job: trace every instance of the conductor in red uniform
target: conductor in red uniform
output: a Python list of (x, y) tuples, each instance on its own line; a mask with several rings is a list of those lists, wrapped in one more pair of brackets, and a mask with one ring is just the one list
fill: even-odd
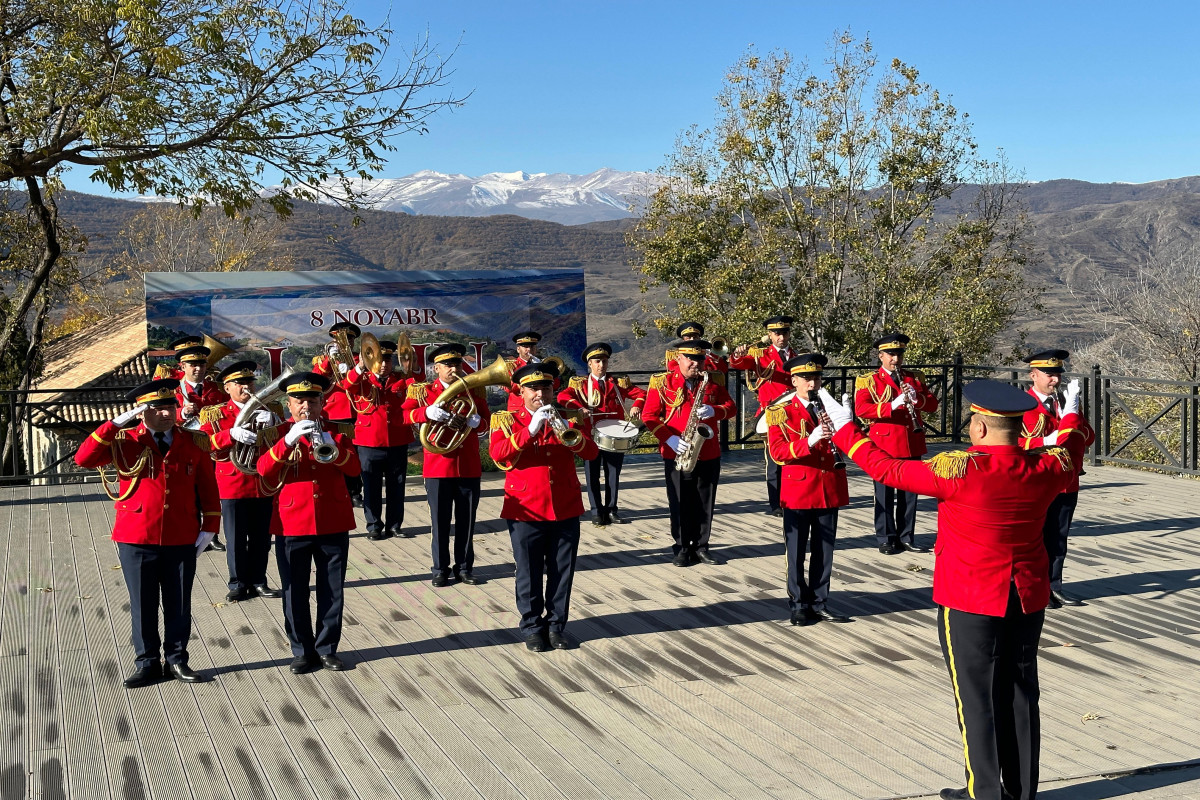
[(837, 432), (833, 441), (877, 481), (939, 499), (933, 598), (938, 605), (939, 636), (953, 687), (964, 752), (967, 787), (943, 790), (940, 797), (1030, 800), (1037, 792), (1040, 734), (1037, 650), (1050, 590), (1042, 528), (1048, 506), (1074, 479), (1085, 448), (1077, 408), (1065, 408), (1063, 427), (1070, 430), (1054, 447), (1026, 450), (1018, 444), (1022, 416), (1037, 402), (1018, 388), (992, 381), (976, 381), (963, 388), (972, 412), (969, 431), (972, 445), (968, 450), (940, 454), (925, 463), (892, 457), (864, 436), (851, 419), (850, 409), (840, 409), (826, 393), (822, 395)]
[[(1077, 380), (1072, 380), (1063, 394), (1059, 390), (1062, 373), (1069, 355), (1067, 350), (1045, 350), (1024, 359), (1030, 366), (1029, 374), (1032, 385), (1028, 391), (1038, 404), (1024, 414), (1020, 444), (1028, 449), (1057, 444), (1061, 438), (1069, 432), (1062, 424), (1066, 405), (1071, 402), (1077, 404), (1080, 388)], [(1044, 543), (1048, 554), (1051, 595), (1050, 608), (1083, 605), (1082, 601), (1063, 591), (1063, 575), (1069, 532), (1077, 505), (1080, 486), (1077, 475), (1055, 499), (1048, 510), (1043, 530)], [(1095, 441), (1095, 434), (1085, 417), (1079, 414), (1078, 429), (1088, 447)]]
[[(116, 471), (120, 487), (114, 492), (105, 485), (115, 503), (115, 522), (112, 534), (130, 597), (135, 670), (125, 681), (126, 688), (146, 686), (165, 676), (193, 683), (206, 679), (189, 667), (187, 645), (191, 627), (190, 603), (198, 546), (220, 528), (220, 501), (205, 436), (184, 431), (176, 425), (176, 380), (158, 379), (139, 387), (126, 396), (138, 406), (103, 424), (81, 444), (75, 458), (78, 466), (102, 470), (110, 466)], [(160, 596), (163, 614), (163, 632), (159, 635), (158, 612)], [(160, 663), (160, 650), (167, 665)]]
[[(869, 438), (889, 455), (897, 458), (918, 459), (928, 451), (920, 413), (934, 413), (938, 407), (938, 400), (927, 387), (922, 372), (902, 369), (905, 351), (911, 340), (907, 335), (895, 331), (874, 341), (881, 367), (856, 379), (855, 408), (857, 416), (869, 425)], [(890, 555), (902, 553), (905, 549), (927, 552), (916, 544), (915, 529), (917, 495), (874, 482), (874, 519), (879, 552)]]
[[(474, 397), (476, 412), (467, 417), (457, 417), (434, 403), (461, 376), (466, 347), (452, 342), (437, 348), (430, 354), (436, 378), (430, 382), (410, 384), (403, 407), (406, 421), (414, 425), (425, 423), (453, 427), (466, 433), (461, 445), (443, 455), (425, 449), (423, 471), (431, 518), (432, 584), (436, 588), (450, 585), (451, 576), (469, 586), (478, 583), (473, 574), (473, 530), (480, 494), (482, 469), (478, 429), (491, 418), (483, 388), (470, 390)], [(453, 561), (451, 561), (451, 526), (453, 520)]]
[[(628, 415), (631, 422), (640, 420), (646, 394), (644, 390), (633, 385), (627, 377), (615, 379), (608, 374), (608, 364), (613, 350), (607, 342), (597, 342), (586, 347), (581, 356), (590, 369), (587, 375), (570, 379), (568, 386), (558, 394), (557, 401), (567, 408), (587, 412), (591, 426), (606, 420), (624, 420), (626, 416), (625, 403), (632, 402)], [(625, 453), (601, 450), (597, 457), (585, 463), (586, 483), (594, 524), (604, 526), (613, 523), (624, 523), (617, 510), (620, 476)], [(602, 474), (604, 478), (603, 490), (600, 483)]]
[(492, 418), (488, 453), (507, 472), (501, 517), (507, 521), (515, 560), (516, 604), (521, 617), (520, 631), (528, 649), (536, 652), (573, 647), (574, 643), (565, 633), (580, 533), (580, 518), (583, 508), (575, 465), (576, 456), (588, 461), (596, 458), (599, 451), (588, 434), (587, 425), (564, 420), (568, 432), (556, 431), (553, 423), (563, 418), (553, 405), (553, 385), (558, 372), (553, 365), (529, 364), (513, 373), (513, 382), (520, 387), (523, 406), (514, 412), (497, 412)]
[[(673, 541), (674, 565), (683, 568), (699, 562), (710, 564), (720, 563), (709, 551), (711, 526), (720, 474), (721, 446), (712, 424), (736, 415), (736, 407), (725, 388), (710, 379), (700, 395), (704, 372), (702, 368), (710, 343), (701, 339), (679, 345), (677, 359), (678, 371), (652, 375), (643, 414), (643, 422), (659, 442), (664, 467)], [(701, 424), (709, 427), (711, 436), (702, 440), (695, 469), (687, 475), (676, 468), (676, 457), (694, 445), (680, 439), (695, 405)]]
[(344, 383), (355, 413), (355, 427), (354, 440), (362, 467), (363, 505), (369, 539), (380, 540), (401, 534), (403, 522), (409, 445), (414, 441), (413, 426), (405, 421), (403, 406), (412, 378), (405, 372), (395, 372), (397, 344), (392, 341), (380, 341), (380, 367), (378, 375), (372, 372), (360, 361)]
[(254, 427), (233, 428), (241, 409), (254, 393), (257, 364), (252, 361), (241, 361), (228, 366), (219, 375), (229, 399), (224, 405), (205, 407), (201, 412), (201, 431), (209, 438), (221, 500), (222, 516), (229, 546), (227, 556), (229, 575), (227, 601), (244, 601), (254, 597), (279, 598), (282, 592), (268, 586), (266, 572), (270, 553), (275, 490), (265, 485), (261, 476), (243, 474), (230, 459), (233, 448), (239, 444), (257, 449), (257, 430), (278, 422), (270, 410), (255, 411)]
[[(294, 657), (289, 668), (294, 675), (322, 668), (340, 672), (348, 667), (337, 654), (341, 636), (349, 536), (356, 523), (344, 476), (358, 476), (361, 467), (351, 437), (352, 430), (345, 424), (324, 430), (320, 422), (324, 394), (330, 386), (324, 377), (308, 371), (291, 375), (284, 385), (291, 420), (259, 434), (270, 446), (257, 461), (257, 471), (267, 483), (280, 486), (277, 505), (282, 529), (276, 539), (276, 556), (282, 585), (285, 628)], [(316, 615), (315, 628), (310, 612), (310, 581), (315, 565)]]
[[(738, 346), (732, 354), (729, 365), (733, 368), (746, 371), (748, 385), (756, 392), (759, 406), (759, 413), (765, 413), (765, 409), (776, 399), (791, 391), (791, 378), (784, 366), (788, 360), (797, 354), (790, 346), (790, 337), (793, 318), (789, 316), (775, 316), (763, 322), (769, 344), (760, 347)], [(780, 502), (781, 466), (771, 461), (768, 455), (766, 462), (766, 479), (769, 507), (767, 515), (783, 516), (783, 510)]]
[[(820, 422), (818, 401), (808, 399), (821, 388), (823, 368), (829, 362), (824, 354), (808, 353), (793, 357), (784, 365), (790, 374), (795, 395), (788, 403), (767, 409), (769, 455), (774, 462), (782, 465), (781, 502), (784, 508), (783, 520), (787, 566), (788, 593), (792, 625), (806, 625), (819, 621), (848, 622), (849, 618), (833, 613), (827, 606), (835, 545), (839, 508), (849, 503), (845, 463)], [(811, 546), (808, 576), (805, 580), (804, 559)]]

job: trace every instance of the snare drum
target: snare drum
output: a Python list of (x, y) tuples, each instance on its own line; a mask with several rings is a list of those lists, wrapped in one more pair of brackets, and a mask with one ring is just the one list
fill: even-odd
[(605, 451), (623, 453), (632, 449), (635, 445), (640, 432), (640, 426), (626, 420), (610, 419), (597, 422), (593, 428), (593, 438), (598, 448)]

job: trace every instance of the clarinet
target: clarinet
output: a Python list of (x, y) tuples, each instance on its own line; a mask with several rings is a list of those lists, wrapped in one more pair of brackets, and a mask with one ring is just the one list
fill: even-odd
[(845, 470), (845, 463), (842, 455), (832, 440), (834, 432), (832, 422), (827, 413), (816, 389), (809, 390), (808, 397), (809, 401), (816, 410), (818, 419), (825, 436), (829, 441), (831, 451), (835, 461), (834, 468)]

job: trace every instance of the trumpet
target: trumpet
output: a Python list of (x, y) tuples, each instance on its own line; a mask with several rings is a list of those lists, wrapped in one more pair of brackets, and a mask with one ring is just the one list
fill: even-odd
[(726, 357), (730, 354), (731, 350), (728, 340), (722, 337), (714, 337), (711, 341), (712, 346), (709, 353), (717, 357)]
[(559, 408), (556, 404), (548, 404), (544, 407), (549, 409), (547, 420), (555, 436), (562, 445), (571, 448), (578, 446), (583, 437), (582, 431), (571, 428), (561, 415)]
[[(319, 417), (314, 420), (317, 428), (308, 436), (314, 460), (322, 464), (328, 464), (334, 461), (338, 454), (337, 446), (324, 440), (324, 431)], [(305, 413), (299, 420), (308, 419)]]

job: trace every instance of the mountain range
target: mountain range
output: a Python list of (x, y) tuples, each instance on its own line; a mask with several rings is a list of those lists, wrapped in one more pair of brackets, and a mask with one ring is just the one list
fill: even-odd
[[(636, 198), (639, 186), (653, 185), (651, 175), (601, 170), (588, 176), (499, 173), (477, 179), (426, 172), (378, 185), (376, 209), (363, 212), (360, 225), (352, 225), (352, 214), (334, 206), (300, 204), (280, 228), (280, 245), (297, 269), (494, 269), (569, 266), (584, 267), (587, 276), (588, 337), (611, 342), (624, 369), (648, 369), (657, 366), (664, 339), (655, 333), (639, 339), (631, 335), (632, 324), (647, 322), (640, 306), (642, 299), (666, 300), (665, 292), (641, 295), (623, 238), (633, 218), (619, 209), (615, 198)], [(1070, 347), (1099, 335), (1088, 313), (1096, 281), (1132, 272), (1164, 243), (1200, 243), (1200, 176), (1140, 184), (1098, 184), (1067, 179), (1027, 184), (1019, 194), (1036, 231), (1032, 245), (1040, 256), (1026, 274), (1031, 285), (1045, 288), (1045, 313), (1018, 322), (1033, 342)], [(59, 200), (62, 218), (89, 236), (87, 259), (104, 259), (123, 246), (120, 231), (147, 204), (68, 192)], [(581, 224), (567, 225), (530, 216), (550, 210), (569, 210)], [(380, 209), (387, 203), (409, 204), (403, 213)], [(527, 214), (508, 214), (520, 202)], [(432, 208), (446, 216), (435, 216), (423, 210)]]

